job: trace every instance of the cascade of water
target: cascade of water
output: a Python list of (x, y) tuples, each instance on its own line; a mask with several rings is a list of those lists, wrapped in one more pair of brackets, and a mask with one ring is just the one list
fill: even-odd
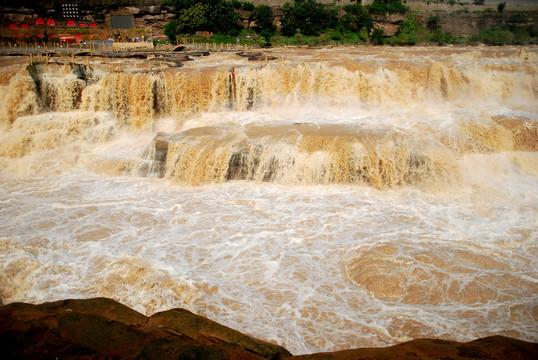
[(367, 184), (380, 188), (425, 183), (446, 183), (451, 177), (458, 176), (454, 160), (443, 145), (435, 141), (421, 141), (397, 132), (357, 129), (347, 126), (319, 126), (298, 124), (294, 125), (269, 127), (225, 128), (211, 127), (191, 129), (173, 136), (159, 135), (154, 139), (153, 149), (165, 149), (154, 153), (153, 161), (161, 161), (164, 170), (163, 177), (191, 185), (232, 180), (268, 181), (284, 184)]
[(282, 344), (295, 352), (338, 350), (356, 346), (380, 346), (423, 336), (464, 340), (498, 333), (536, 342), (538, 249), (536, 239), (538, 168), (537, 49), (399, 48), (360, 48), (350, 49), (274, 49), (285, 58), (272, 64), (250, 64), (230, 53), (213, 54), (175, 69), (150, 72), (146, 63), (127, 60), (110, 72), (94, 58), (90, 67), (42, 63), (28, 69), (23, 60), (0, 59), (0, 122), (0, 302), (41, 302), (73, 297), (110, 296), (147, 314), (175, 307), (186, 307), (250, 334)]
[[(134, 129), (150, 128), (156, 118), (222, 110), (231, 106), (235, 111), (247, 111), (251, 109), (275, 109), (284, 106), (292, 108), (306, 104), (319, 107), (327, 105), (338, 106), (399, 107), (412, 108), (418, 104), (429, 105), (450, 103), (464, 107), (485, 103), (510, 103), (523, 106), (534, 102), (536, 85), (535, 64), (528, 60), (520, 60), (521, 66), (513, 66), (514, 58), (509, 58), (510, 63), (503, 62), (499, 63), (470, 61), (464, 57), (457, 60), (451, 59), (414, 63), (401, 59), (398, 67), (379, 64), (373, 67), (356, 69), (345, 65), (296, 64), (276, 64), (255, 69), (235, 68), (233, 78), (227, 69), (207, 69), (200, 71), (194, 69), (156, 74), (145, 74), (124, 72), (104, 73), (99, 70), (90, 70), (81, 65), (40, 64), (29, 66), (28, 70), (36, 86), (22, 85), (20, 75), (12, 78), (8, 86), (1, 87), (7, 96), (25, 98), (36, 96), (41, 100), (41, 110), (64, 111), (75, 110), (110, 111), (124, 124)], [(21, 107), (21, 101), (17, 101), (17, 110), (13, 109), (14, 103), (2, 105), (2, 113), (23, 115), (32, 113), (32, 108)], [(7, 117), (13, 120), (13, 115)]]
[[(291, 109), (308, 107), (373, 108), (382, 107), (411, 109), (418, 104), (449, 102), (460, 106), (485, 101), (532, 101), (534, 97), (534, 75), (525, 76), (525, 72), (535, 71), (529, 64), (522, 68), (504, 68), (487, 62), (470, 70), (462, 63), (434, 61), (408, 68), (378, 67), (371, 69), (351, 70), (346, 67), (314, 64), (268, 66), (254, 70), (243, 68), (230, 73), (226, 70), (171, 72), (157, 74), (105, 73), (78, 65), (37, 64), (27, 67), (34, 84), (34, 88), (19, 75), (13, 77), (3, 89), (7, 97), (19, 97), (18, 105), (4, 104), (1, 110), (8, 122), (13, 121), (13, 117), (46, 109), (63, 112), (77, 110), (112, 113), (117, 122), (116, 127), (125, 127), (131, 131), (153, 128), (157, 117), (187, 117), (197, 113), (218, 112), (230, 107), (236, 112), (247, 112), (251, 109), (278, 109), (283, 103)], [(430, 182), (444, 182), (457, 176), (453, 158), (463, 153), (520, 150), (536, 150), (536, 121), (528, 116), (481, 115), (477, 118), (459, 118), (451, 129), (439, 129), (439, 124), (420, 121), (409, 130), (396, 129), (372, 130), (367, 126), (340, 126), (337, 131), (326, 126), (313, 131), (307, 126), (294, 125), (269, 128), (263, 131), (248, 128), (210, 129), (176, 136), (167, 146), (167, 158), (159, 152), (146, 153), (141, 163), (125, 167), (126, 171), (141, 175), (162, 176), (186, 184), (198, 184), (236, 180), (270, 181), (287, 184), (363, 183), (379, 188)], [(84, 140), (80, 135), (99, 123), (64, 121), (40, 121), (39, 130), (28, 131), (36, 121), (21, 120), (11, 129), (18, 134), (3, 146), (3, 153), (10, 157), (20, 157), (30, 152), (61, 146), (68, 142)], [(24, 105), (33, 100), (39, 99), (39, 107)], [(451, 159), (446, 147), (455, 153)], [(419, 140), (416, 135), (429, 138)]]

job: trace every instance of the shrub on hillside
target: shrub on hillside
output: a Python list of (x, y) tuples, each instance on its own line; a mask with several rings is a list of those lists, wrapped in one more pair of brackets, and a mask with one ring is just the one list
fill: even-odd
[(417, 32), (417, 23), (416, 25), (417, 18), (416, 14), (413, 14), (407, 19), (401, 23), (395, 36), (391, 39), (391, 43), (395, 45), (413, 45), (419, 42), (419, 38)]
[(439, 45), (445, 45), (451, 42), (451, 38), (450, 34), (446, 33), (440, 28), (438, 28), (433, 32), (432, 37), (432, 41)]
[(377, 15), (385, 15), (387, 11), (387, 9), (386, 5), (377, 1), (375, 1), (367, 7), (370, 14)]
[(513, 37), (513, 35), (509, 30), (505, 29), (496, 28), (494, 29), (489, 29), (481, 30), (479, 34), (474, 37), (473, 36), (473, 40), (481, 42), (487, 45), (499, 46), (504, 45), (510, 44)]
[(372, 32), (370, 39), (373, 45), (380, 45), (384, 44), (385, 38), (385, 33), (383, 28), (375, 28)]
[(397, 13), (404, 14), (409, 10), (409, 7), (406, 6), (401, 3), (401, 1), (391, 2), (387, 7), (387, 12), (391, 14)]
[(431, 33), (432, 31), (432, 33), (441, 28), (440, 22), (441, 20), (439, 15), (431, 15), (428, 20), (426, 26)]

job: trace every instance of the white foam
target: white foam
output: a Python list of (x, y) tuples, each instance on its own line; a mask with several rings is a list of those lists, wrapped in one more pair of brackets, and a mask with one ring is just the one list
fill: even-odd
[[(337, 349), (344, 347), (385, 345), (415, 336), (441, 336), (464, 340), (508, 329), (518, 332), (518, 337), (533, 341), (534, 320), (510, 315), (514, 306), (529, 308), (537, 299), (535, 294), (509, 300), (467, 305), (459, 303), (419, 306), (380, 300), (349, 281), (343, 272), (342, 261), (349, 251), (380, 242), (397, 243), (403, 240), (417, 246), (433, 241), (455, 249), (464, 247), (475, 254), (503, 254), (505, 262), (511, 257), (519, 260), (508, 263), (510, 274), (519, 274), (528, 281), (536, 282), (537, 255), (524, 249), (536, 246), (536, 197), (517, 203), (503, 193), (488, 192), (487, 204), (496, 206), (486, 210), (474, 201), (478, 194), (458, 192), (450, 196), (427, 194), (410, 190), (379, 192), (368, 188), (330, 186), (290, 187), (237, 182), (193, 188), (164, 186), (156, 180), (100, 177), (86, 173), (74, 173), (59, 177), (59, 182), (44, 179), (24, 182), (25, 192), (17, 191), (19, 184), (6, 182), (2, 185), (0, 198), (13, 200), (3, 203), (1, 232), (11, 237), (3, 240), (2, 269), (16, 293), (3, 295), (4, 301), (47, 301), (68, 297), (111, 296), (147, 314), (182, 305), (257, 337), (275, 340), (297, 353)], [(352, 327), (356, 327), (354, 341), (347, 335)], [(436, 247), (427, 247), (425, 251), (435, 252)]]
[[(508, 98), (501, 105), (454, 95), (453, 101), (439, 102), (426, 97), (419, 104), (404, 98), (395, 105), (388, 101), (378, 106), (342, 96), (332, 100), (309, 96), (304, 104), (293, 94), (278, 104), (269, 103), (249, 111), (214, 110), (184, 117), (169, 115), (143, 130), (124, 129), (105, 111), (96, 115), (105, 128), (115, 127), (109, 138), (101, 139), (101, 127), (89, 127), (100, 136), (79, 136), (45, 150), (35, 149), (18, 158), (1, 157), (0, 202), (0, 296), (3, 302), (23, 301), (35, 303), (67, 298), (110, 296), (146, 314), (182, 306), (256, 337), (277, 342), (295, 353), (337, 350), (361, 346), (383, 346), (414, 338), (431, 337), (463, 341), (496, 333), (538, 342), (536, 307), (538, 300), (538, 167), (535, 153), (510, 151), (459, 152), (446, 147), (461, 173), (458, 181), (431, 189), (404, 187), (379, 191), (364, 185), (289, 186), (244, 180), (194, 187), (174, 184), (161, 179), (139, 178), (129, 171), (98, 172), (95, 165), (107, 161), (120, 167), (138, 162), (157, 131), (185, 130), (205, 126), (244, 130), (248, 126), (304, 123), (347, 126), (346, 130), (371, 129), (414, 137), (462, 136), (459, 125), (490, 124), (494, 115), (536, 120), (536, 101), (523, 105)], [(360, 49), (348, 53), (342, 49), (311, 51), (293, 50), (284, 63), (334, 56), (334, 62), (361, 57), (367, 66), (389, 66), (397, 51), (424, 66), (443, 58), (424, 49)], [(398, 292), (376, 293), (376, 286), (346, 272), (357, 256), (381, 254), (383, 245), (394, 247), (369, 268), (382, 286), (389, 286), (391, 276), (400, 274), (408, 287), (399, 298)], [(431, 274), (449, 267), (455, 264), (445, 281), (460, 289), (428, 303), (431, 293), (416, 293), (418, 297), (404, 297), (413, 285), (429, 285)], [(49, 115), (59, 125), (93, 113), (65, 112), (23, 118), (1, 136), (3, 141), (21, 135), (17, 130), (46, 125)], [(396, 76), (389, 68), (369, 74), (340, 70), (346, 76), (369, 76), (372, 81)], [(466, 67), (482, 55), (478, 52), (450, 55), (457, 66)], [(465, 285), (483, 279), (483, 292), (475, 296)], [(216, 66), (213, 62), (200, 59), (201, 66)], [(492, 74), (479, 83), (486, 87)], [(315, 153), (312, 161), (319, 161), (322, 155)], [(388, 268), (376, 273), (376, 265)], [(19, 169), (19, 177), (8, 177)], [(306, 64), (317, 70), (320, 64)], [(428, 257), (442, 260), (428, 263)], [(493, 66), (503, 61), (492, 59)]]

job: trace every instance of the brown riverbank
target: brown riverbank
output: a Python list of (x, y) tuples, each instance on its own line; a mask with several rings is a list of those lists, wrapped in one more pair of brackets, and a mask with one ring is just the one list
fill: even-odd
[[(11, 359), (27, 358), (38, 359), (60, 358), (65, 359), (114, 359), (118, 358), (177, 359), (290, 359), (293, 355), (283, 347), (250, 337), (183, 309), (172, 309), (147, 317), (119, 303), (107, 298), (96, 298), (83, 300), (65, 300), (37, 305), (14, 303), (0, 307), (0, 337), (5, 356)], [(501, 336), (493, 336), (465, 343), (435, 339), (420, 339), (385, 348), (362, 348), (329, 353), (312, 354), (293, 357), (297, 359), (418, 359), (534, 359), (538, 358), (538, 344), (523, 341)]]

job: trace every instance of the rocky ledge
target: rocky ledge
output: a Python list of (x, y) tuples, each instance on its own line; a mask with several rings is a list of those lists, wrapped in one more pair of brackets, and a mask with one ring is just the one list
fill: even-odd
[(183, 309), (173, 309), (147, 317), (113, 300), (104, 298), (82, 300), (65, 300), (37, 305), (14, 303), (0, 307), (0, 340), (5, 358), (46, 359), (129, 359), (134, 358), (157, 359), (288, 359), (437, 359), (538, 359), (538, 344), (532, 343), (500, 336), (495, 336), (464, 343), (451, 341), (424, 339), (416, 340), (386, 348), (363, 348), (330, 353), (311, 354), (293, 357), (291, 353), (282, 347), (250, 337)]

